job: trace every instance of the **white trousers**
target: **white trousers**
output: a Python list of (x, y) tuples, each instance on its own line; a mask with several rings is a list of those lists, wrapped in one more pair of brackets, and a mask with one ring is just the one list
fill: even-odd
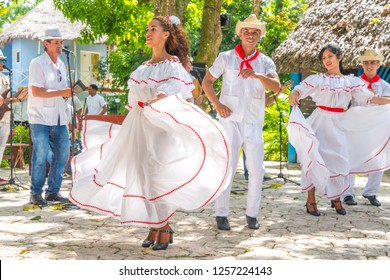
[[(376, 194), (379, 189), (382, 179), (384, 172), (382, 171), (378, 171), (380, 172), (369, 173), (367, 182), (364, 188), (362, 195), (368, 196), (372, 196)], [(349, 175), (349, 180), (350, 188), (344, 193), (344, 197), (347, 196), (355, 196), (355, 192), (354, 188), (355, 182), (355, 175)]]
[(255, 217), (259, 214), (262, 190), (262, 184), (265, 171), (264, 164), (264, 148), (262, 132), (262, 124), (256, 124), (240, 123), (221, 119), (220, 123), (225, 130), (230, 141), (230, 153), (231, 157), (230, 166), (233, 171), (229, 186), (215, 201), (215, 206), (216, 216), (220, 216), (227, 217), (229, 213), (229, 202), (231, 189), (240, 154), (240, 149), (243, 148), (246, 156), (246, 165), (249, 173), (248, 184), (248, 189), (246, 203), (246, 216)]
[(6, 145), (10, 132), (10, 124), (5, 122), (0, 121), (0, 155), (2, 160), (4, 153), (4, 152)]

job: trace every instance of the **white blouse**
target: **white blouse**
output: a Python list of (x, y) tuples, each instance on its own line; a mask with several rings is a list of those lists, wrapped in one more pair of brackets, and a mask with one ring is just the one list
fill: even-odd
[(170, 59), (155, 63), (150, 63), (148, 62), (140, 66), (132, 73), (128, 82), (129, 89), (128, 100), (128, 105), (131, 109), (139, 101), (145, 102), (153, 99), (162, 93), (168, 96), (180, 94), (183, 99), (188, 99), (192, 97), (192, 91), (194, 87), (190, 74), (187, 72), (179, 61), (174, 59)]
[(300, 95), (300, 99), (310, 96), (317, 106), (322, 106), (347, 109), (352, 99), (359, 104), (368, 104), (374, 95), (371, 91), (367, 89), (367, 85), (359, 78), (352, 75), (345, 76), (341, 76), (321, 74), (316, 74), (308, 77), (295, 87), (293, 91), (298, 91)]

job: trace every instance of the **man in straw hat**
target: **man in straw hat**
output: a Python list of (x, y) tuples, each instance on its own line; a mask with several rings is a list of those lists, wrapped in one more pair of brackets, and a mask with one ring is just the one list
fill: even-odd
[[(373, 49), (367, 48), (364, 52), (360, 57), (363, 69), (363, 73), (360, 77), (367, 85), (368, 89), (369, 89), (379, 96), (390, 96), (390, 86), (387, 82), (380, 78), (377, 72), (381, 65), (381, 63), (384, 59), (384, 56), (377, 51)], [(382, 180), (383, 174), (383, 170), (378, 172), (368, 174), (368, 180), (365, 186), (363, 193), (363, 197), (368, 199), (371, 204), (375, 206), (380, 206), (381, 204), (377, 198), (376, 199), (376, 194), (380, 186)], [(350, 183), (350, 188), (345, 192), (344, 197), (344, 202), (348, 205), (357, 205), (355, 198), (355, 192), (354, 188), (355, 180), (355, 175), (350, 175), (349, 179)], [(360, 105), (352, 103), (353, 106)]]
[[(43, 206), (48, 205), (47, 201), (64, 202), (69, 201), (59, 193), (62, 181), (62, 174), (69, 157), (69, 149), (68, 118), (66, 112), (67, 107), (66, 102), (66, 98), (71, 97), (71, 91), (67, 84), (66, 67), (59, 57), (62, 51), (63, 40), (59, 27), (47, 28), (42, 39), (45, 50), (43, 54), (31, 61), (29, 71), (30, 75), (29, 78), (28, 117), (30, 125), (31, 136), (33, 144), (31, 164), (31, 176), (30, 199), (32, 204)], [(50, 149), (53, 154), (52, 161), (48, 175), (48, 187), (45, 194), (45, 200), (42, 196), (43, 188), (46, 178), (46, 163)]]
[[(219, 121), (226, 131), (230, 141), (231, 160), (230, 167), (236, 171), (241, 146), (246, 154), (246, 162), (249, 173), (248, 188), (246, 208), (246, 218), (249, 229), (258, 229), (260, 225), (257, 220), (260, 207), (263, 177), (265, 172), (264, 165), (264, 149), (262, 133), (265, 106), (267, 97), (265, 91), (266, 89), (276, 92), (280, 91), (280, 83), (274, 62), (268, 57), (257, 50), (256, 46), (260, 39), (265, 33), (265, 24), (257, 19), (256, 15), (252, 14), (242, 22), (238, 21), (235, 30), (241, 41), (234, 49), (220, 53), (216, 60), (205, 75), (202, 85), (205, 93), (216, 110), (218, 114)], [(227, 218), (229, 213), (229, 199), (234, 173), (229, 186), (215, 201), (217, 227), (222, 230), (230, 230), (230, 226)], [(220, 76), (223, 76), (221, 93), (218, 99), (212, 85)]]

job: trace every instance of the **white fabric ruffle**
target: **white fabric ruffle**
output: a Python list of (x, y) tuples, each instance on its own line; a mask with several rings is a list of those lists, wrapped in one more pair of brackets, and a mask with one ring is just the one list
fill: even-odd
[(307, 120), (298, 108), (293, 108), (289, 119), (288, 128), (289, 140), (296, 150), (302, 169), (302, 176), (301, 185), (303, 190), (308, 190), (314, 187), (321, 193), (332, 199), (336, 198), (343, 194), (349, 187), (348, 174), (364, 174), (390, 169), (390, 122), (385, 120), (390, 120), (390, 105), (369, 107), (354, 107), (343, 113), (335, 113), (322, 110), (317, 108)]
[(177, 95), (165, 98), (142, 109), (138, 105), (132, 108), (121, 126), (91, 120), (87, 125), (88, 132), (84, 139), (88, 149), (72, 160), (73, 187), (70, 193), (71, 201), (83, 208), (109, 215), (119, 219), (124, 224), (159, 227), (164, 226), (177, 209), (190, 210), (203, 207), (214, 200), (227, 186), (230, 178), (228, 142), (223, 128), (196, 106), (185, 101)]

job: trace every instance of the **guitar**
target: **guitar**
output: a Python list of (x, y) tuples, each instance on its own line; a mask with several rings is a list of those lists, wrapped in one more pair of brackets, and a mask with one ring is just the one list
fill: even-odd
[(3, 105), (0, 106), (0, 120), (3, 119), (4, 115), (6, 112), (12, 110), (7, 106), (9, 105), (11, 101), (20, 101), (24, 100), (28, 93), (27, 87), (24, 87), (14, 94), (11, 98), (7, 98), (7, 96), (10, 90), (8, 89), (4, 91), (1, 95), (3, 97), (4, 101)]

